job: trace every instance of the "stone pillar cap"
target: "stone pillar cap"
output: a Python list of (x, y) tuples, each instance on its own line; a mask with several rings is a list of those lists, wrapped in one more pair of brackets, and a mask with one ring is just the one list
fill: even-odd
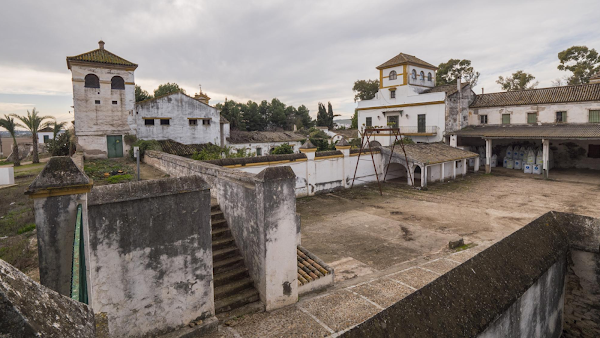
[(91, 189), (93, 183), (76, 165), (70, 157), (66, 156), (60, 156), (51, 158), (40, 173), (29, 186), (25, 193), (33, 197), (40, 197), (55, 196), (87, 192)]

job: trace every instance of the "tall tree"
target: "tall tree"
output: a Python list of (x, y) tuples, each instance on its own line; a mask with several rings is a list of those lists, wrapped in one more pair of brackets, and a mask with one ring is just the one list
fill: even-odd
[(274, 127), (286, 129), (287, 123), (287, 117), (285, 111), (286, 105), (276, 98), (273, 98), (270, 104), (269, 110), (270, 120), (270, 124)]
[(501, 85), (503, 90), (510, 91), (516, 91), (521, 90), (534, 89), (540, 83), (538, 82), (531, 83), (535, 78), (532, 74), (526, 73), (521, 70), (514, 72), (511, 76), (504, 78), (503, 76), (499, 76), (498, 80), (495, 82)]
[(45, 120), (54, 119), (54, 117), (50, 116), (40, 116), (34, 107), (32, 112), (27, 111), (27, 116), (21, 116), (14, 114), (12, 116), (20, 120), (22, 124), (17, 124), (17, 126), (23, 127), (28, 129), (32, 132), (33, 150), (33, 163), (39, 163), (38, 146), (38, 130), (45, 125)]
[(296, 125), (298, 129), (302, 129), (303, 128), (308, 129), (312, 127), (314, 123), (309, 113), (309, 109), (304, 105), (300, 105), (297, 109), (296, 114)]
[(166, 95), (179, 92), (186, 93), (184, 89), (179, 87), (179, 85), (175, 83), (168, 83), (164, 84), (160, 84), (158, 88), (154, 90), (154, 95), (155, 99), (157, 97)]
[(471, 61), (465, 59), (461, 60), (457, 59), (450, 59), (447, 63), (442, 63), (438, 66), (438, 70), (436, 76), (436, 85), (441, 85), (456, 84), (458, 76), (462, 76), (461, 81), (470, 83), (471, 87), (473, 87), (477, 84), (480, 73), (475, 71), (471, 65)]
[(328, 125), (329, 129), (332, 130), (334, 129), (334, 123), (333, 121), (335, 116), (340, 116), (339, 114), (337, 115), (334, 114), (331, 102), (328, 102), (328, 113), (327, 111)]
[(216, 106), (217, 109), (220, 110), (220, 114), (230, 122), (230, 127), (233, 129), (242, 130), (246, 130), (245, 124), (243, 118), (243, 116), (240, 105), (234, 101), (225, 99), (225, 103), (218, 103)]
[(145, 100), (150, 99), (153, 97), (147, 91), (142, 89), (139, 85), (135, 85), (135, 98), (136, 102), (144, 101)]
[(355, 109), (355, 111), (351, 119), (351, 129), (358, 129), (358, 109)]
[(570, 71), (573, 73), (571, 77), (569, 77), (567, 81), (569, 85), (576, 85), (589, 83), (589, 79), (598, 72), (600, 71), (600, 56), (595, 49), (590, 49), (585, 46), (573, 46), (558, 53), (558, 58), (560, 62), (557, 68), (563, 71)]
[(327, 111), (324, 105), (320, 102), (318, 104), (317, 124), (317, 126), (328, 126), (328, 118)]
[(20, 166), (20, 162), (18, 146), (15, 133), (17, 125), (12, 117), (8, 115), (3, 115), (6, 117), (0, 119), (0, 126), (8, 131), (11, 136), (13, 140), (13, 160), (14, 166)]
[(374, 98), (379, 89), (379, 80), (356, 80), (352, 89), (355, 93), (354, 101), (363, 100), (369, 100)]

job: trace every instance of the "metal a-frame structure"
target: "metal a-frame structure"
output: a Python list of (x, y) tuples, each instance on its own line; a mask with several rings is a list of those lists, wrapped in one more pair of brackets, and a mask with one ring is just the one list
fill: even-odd
[(360, 158), (365, 147), (365, 140), (368, 147), (369, 152), (372, 160), (381, 197), (383, 196), (382, 192), (381, 183), (379, 180), (379, 178), (372, 151), (370, 140), (371, 137), (374, 136), (380, 132), (390, 132), (392, 137), (394, 135), (394, 142), (392, 143), (390, 157), (386, 166), (383, 180), (385, 181), (394, 151), (396, 143), (399, 143), (405, 157), (405, 162), (410, 181), (414, 187), (414, 183), (411, 171), (408, 167), (408, 160), (405, 149), (404, 144), (401, 133), (400, 128), (371, 128), (369, 127), (364, 130), (361, 137), (361, 145), (358, 156), (357, 163), (351, 187), (352, 189), (356, 177), (358, 166), (360, 162)]

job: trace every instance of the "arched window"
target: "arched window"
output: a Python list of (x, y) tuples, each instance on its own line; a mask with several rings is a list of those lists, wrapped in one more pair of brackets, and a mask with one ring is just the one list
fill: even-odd
[(417, 78), (417, 75), (416, 70), (413, 69), (412, 72), (412, 78), (415, 79)]
[(89, 74), (85, 76), (85, 87), (90, 88), (100, 88), (99, 79), (96, 75), (93, 74)]
[(424, 81), (425, 79), (425, 75), (423, 71), (420, 72), (420, 77), (421, 81)]
[(396, 71), (391, 71), (389, 74), (389, 80), (395, 80), (397, 79), (397, 75)]
[(432, 74), (430, 71), (428, 74), (428, 81), (431, 82), (432, 80)]
[(111, 80), (111, 89), (125, 90), (125, 85), (124, 80), (122, 77), (118, 76), (114, 76)]

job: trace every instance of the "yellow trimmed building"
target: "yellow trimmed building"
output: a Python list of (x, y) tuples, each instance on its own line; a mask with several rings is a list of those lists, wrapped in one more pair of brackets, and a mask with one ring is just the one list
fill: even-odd
[[(457, 85), (435, 86), (437, 67), (412, 55), (401, 53), (375, 68), (379, 71), (379, 80), (380, 86), (375, 98), (358, 102), (358, 121), (359, 129), (363, 130), (370, 127), (377, 128), (397, 127), (403, 135), (411, 137), (415, 142), (437, 142), (445, 140), (447, 131), (460, 129), (468, 123), (468, 106), (474, 99), (475, 95), (468, 84), (461, 84), (460, 94)], [(394, 140), (392, 133), (382, 132), (373, 135), (373, 139), (379, 141), (384, 147), (390, 145)]]

